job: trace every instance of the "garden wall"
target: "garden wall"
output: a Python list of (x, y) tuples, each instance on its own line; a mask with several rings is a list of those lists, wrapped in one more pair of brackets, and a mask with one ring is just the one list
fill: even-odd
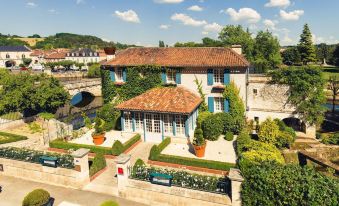
[(212, 193), (208, 193), (200, 191), (177, 187), (174, 186), (170, 187), (157, 185), (142, 181), (129, 179), (123, 190), (119, 190), (119, 196), (124, 198), (145, 204), (152, 205), (171, 205), (175, 206), (179, 205), (181, 206), (200, 205), (209, 206), (228, 205), (232, 205), (229, 196), (225, 194), (226, 195)]
[(11, 176), (39, 182), (68, 187), (77, 188), (81, 188), (90, 182), (88, 170), (78, 171), (71, 169), (46, 167), (39, 164), (20, 161), (10, 159), (0, 158), (0, 165), (2, 165), (3, 172), (0, 169), (0, 176)]
[(25, 124), (25, 123), (34, 121), (35, 117), (29, 117), (27, 118), (26, 118), (18, 120), (10, 121), (5, 123), (1, 123), (0, 126), (0, 130), (10, 129), (13, 128), (18, 127)]

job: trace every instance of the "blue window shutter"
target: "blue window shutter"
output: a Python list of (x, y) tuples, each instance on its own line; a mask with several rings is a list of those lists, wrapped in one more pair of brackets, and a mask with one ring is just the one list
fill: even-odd
[(121, 130), (124, 131), (125, 129), (125, 127), (124, 122), (125, 124), (124, 117), (124, 113), (125, 112), (121, 111)]
[(110, 77), (111, 81), (115, 82), (115, 72), (114, 68), (110, 68)]
[(181, 72), (182, 71), (178, 70), (176, 72), (176, 84), (181, 84)]
[(189, 119), (190, 121), (189, 116), (187, 116), (185, 122), (185, 136), (188, 137), (189, 137)]
[(227, 100), (226, 98), (224, 101), (224, 111), (228, 113), (230, 109), (229, 102), (228, 98)]
[(208, 69), (207, 72), (207, 84), (209, 85), (213, 85), (214, 83), (213, 73), (213, 69)]
[(225, 85), (229, 85), (230, 83), (230, 69), (224, 69), (224, 83)]
[(214, 111), (214, 97), (208, 97), (208, 110), (213, 113)]
[(127, 73), (126, 68), (123, 68), (123, 81), (126, 82), (127, 80)]
[(167, 83), (167, 79), (166, 70), (164, 67), (162, 70), (161, 76), (162, 80), (162, 83), (166, 84)]

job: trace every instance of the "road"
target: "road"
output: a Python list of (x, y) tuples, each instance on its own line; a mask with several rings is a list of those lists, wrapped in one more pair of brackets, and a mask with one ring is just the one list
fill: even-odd
[(40, 188), (47, 190), (51, 195), (55, 199), (54, 206), (90, 206), (99, 206), (103, 202), (109, 200), (114, 200), (118, 202), (120, 206), (142, 206), (143, 204), (138, 203), (127, 200), (121, 198), (92, 192), (73, 189), (56, 186), (34, 182), (16, 178), (4, 176), (0, 176), (0, 184), (3, 188), (0, 194), (0, 206), (20, 206), (25, 195), (31, 191), (35, 189)]

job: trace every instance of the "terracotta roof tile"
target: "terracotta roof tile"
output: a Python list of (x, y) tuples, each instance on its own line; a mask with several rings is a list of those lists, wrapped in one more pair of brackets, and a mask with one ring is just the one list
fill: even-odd
[(66, 55), (66, 52), (62, 51), (63, 52), (55, 52), (50, 54), (45, 57), (47, 59), (65, 59)]
[(155, 112), (166, 113), (171, 113), (188, 114), (192, 112), (199, 106), (202, 101), (201, 98), (192, 92), (182, 87), (166, 87), (162, 88), (154, 88), (138, 96), (124, 102), (115, 107), (120, 110), (141, 111)]
[(177, 48), (129, 48), (117, 54), (115, 59), (107, 62), (103, 65), (110, 66), (128, 66), (149, 65), (153, 65), (173, 67), (248, 67), (249, 65), (248, 61), (241, 55), (238, 54), (229, 48), (217, 47), (196, 47), (184, 48), (186, 47)]

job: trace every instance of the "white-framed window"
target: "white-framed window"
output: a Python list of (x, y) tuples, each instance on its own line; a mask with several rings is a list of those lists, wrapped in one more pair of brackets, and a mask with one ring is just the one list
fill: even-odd
[(160, 115), (158, 114), (145, 114), (146, 120), (146, 131), (152, 133), (161, 133), (160, 122)]
[(25, 58), (25, 54), (22, 54), (22, 58)]
[(185, 124), (184, 119), (182, 115), (175, 115), (176, 129), (176, 134), (179, 135), (185, 134)]
[(153, 116), (153, 120), (154, 132), (157, 133), (161, 133), (160, 120), (160, 115), (158, 114), (154, 114)]
[(215, 97), (214, 100), (214, 104), (215, 112), (224, 112), (224, 98), (220, 97)]
[(176, 81), (176, 71), (171, 69), (167, 70), (167, 82), (170, 83), (175, 83)]
[(214, 76), (214, 83), (217, 84), (224, 84), (224, 73), (222, 69), (215, 69), (213, 70)]
[(142, 131), (143, 129), (143, 121), (142, 114), (140, 113), (136, 113), (134, 114), (135, 116), (135, 130), (138, 131)]
[(124, 112), (124, 127), (125, 131), (132, 131), (132, 120), (131, 113), (129, 112)]
[(116, 68), (116, 72), (115, 73), (116, 77), (116, 81), (123, 81), (123, 69), (121, 68)]
[(164, 114), (163, 116), (164, 128), (164, 133), (171, 134), (173, 134), (173, 116), (168, 114)]

